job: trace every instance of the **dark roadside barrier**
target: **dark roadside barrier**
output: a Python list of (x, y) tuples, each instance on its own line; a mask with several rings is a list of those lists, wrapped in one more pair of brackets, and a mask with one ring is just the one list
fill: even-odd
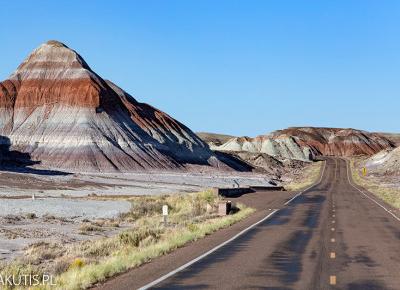
[(272, 186), (274, 187), (268, 186), (251, 186), (250, 189), (252, 189), (254, 191), (262, 190), (263, 191), (286, 191), (286, 189), (282, 186)]
[(244, 194), (251, 193), (259, 190), (266, 191), (285, 191), (284, 187), (280, 186), (250, 186), (252, 187), (248, 187), (228, 188), (213, 188), (214, 193), (224, 197), (236, 197), (240, 196)]
[(243, 194), (254, 192), (256, 190), (254, 190), (249, 187), (247, 188), (214, 188), (215, 193), (221, 196), (227, 197), (234, 196), (239, 196)]

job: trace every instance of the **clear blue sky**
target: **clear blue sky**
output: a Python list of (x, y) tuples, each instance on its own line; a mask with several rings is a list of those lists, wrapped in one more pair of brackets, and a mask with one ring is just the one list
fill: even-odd
[(35, 47), (50, 39), (60, 40), (79, 52), (99, 75), (115, 82), (139, 100), (160, 108), (196, 131), (207, 131), (251, 136), (290, 126), (312, 125), (317, 126), (352, 127), (375, 131), (400, 132), (400, 1), (335, 0), (297, 1), (217, 1), (191, 0), (174, 1), (162, 0), (156, 1), (145, 0), (141, 1), (1, 1), (0, 36), (0, 78), (5, 79)]

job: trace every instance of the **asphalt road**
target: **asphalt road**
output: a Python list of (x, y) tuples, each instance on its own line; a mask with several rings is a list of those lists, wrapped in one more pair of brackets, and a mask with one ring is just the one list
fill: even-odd
[[(184, 264), (231, 237), (242, 229), (278, 209), (272, 216), (246, 232), (241, 236), (181, 271), (155, 285), (150, 289), (274, 289), (278, 290), (291, 289), (334, 289), (371, 290), (400, 289), (400, 221), (385, 210), (391, 210), (397, 217), (399, 213), (368, 193), (363, 194), (349, 183), (346, 162), (340, 159), (327, 159), (325, 170), (320, 183), (316, 185), (285, 205), (294, 195), (289, 192), (259, 192), (242, 196), (240, 200), (256, 207), (260, 210), (251, 218), (154, 261), (115, 278), (102, 285), (99, 289), (136, 289), (149, 283)], [(374, 202), (371, 198), (379, 202), (385, 209)]]

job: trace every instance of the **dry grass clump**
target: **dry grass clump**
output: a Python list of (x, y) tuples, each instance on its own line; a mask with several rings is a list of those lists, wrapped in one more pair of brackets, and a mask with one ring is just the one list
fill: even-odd
[[(65, 249), (61, 244), (53, 243), (40, 242), (32, 244), (27, 249), (26, 247), (24, 256), (11, 262), (7, 262), (5, 261), (0, 263), (0, 276), (6, 279), (5, 277), (14, 276), (18, 280), (19, 275), (29, 275), (36, 276), (41, 282), (43, 275), (51, 273), (55, 274), (59, 274), (67, 270), (67, 267), (63, 267), (62, 271), (59, 270), (59, 266), (55, 267), (53, 263), (56, 260), (60, 262), (63, 261), (59, 258), (62, 257)], [(0, 289), (27, 289), (27, 287), (12, 287), (3, 283)]]
[(400, 208), (400, 188), (393, 188), (385, 187), (380, 183), (378, 181), (374, 180), (370, 177), (363, 177), (361, 172), (361, 168), (354, 159), (350, 161), (350, 165), (351, 175), (354, 183), (366, 189), (382, 200), (396, 208)]
[(298, 191), (306, 188), (310, 186), (316, 182), (320, 176), (322, 168), (323, 168), (324, 161), (317, 161), (319, 162), (314, 162), (303, 169), (301, 176), (291, 181), (284, 185), (285, 189), (289, 191)]
[(89, 221), (88, 219), (84, 219), (79, 227), (79, 233), (82, 234), (89, 234), (99, 232), (103, 232), (108, 228), (112, 227), (113, 228), (118, 228), (119, 226), (119, 222), (115, 220), (99, 220)]
[[(42, 277), (45, 272), (43, 272), (42, 268), (38, 266), (29, 264), (26, 264), (20, 261), (12, 263), (0, 263), (0, 276), (3, 277), (3, 283), (6, 278), (6, 277), (11, 276), (17, 277), (22, 274), (23, 275), (37, 275), (40, 281), (40, 277)], [(10, 287), (6, 283), (2, 284), (0, 289), (4, 290), (13, 289), (28, 289), (25, 287), (18, 288), (16, 287)], [(17, 280), (18, 282), (18, 277)]]
[(123, 246), (128, 246), (139, 247), (143, 241), (148, 241), (147, 243), (151, 242), (153, 243), (159, 240), (161, 235), (164, 231), (160, 228), (153, 228), (143, 227), (133, 231), (127, 231), (121, 232), (118, 236), (119, 243)]
[(132, 206), (130, 211), (126, 213), (121, 214), (121, 219), (131, 220), (133, 221), (143, 217), (148, 217), (161, 212), (163, 205), (167, 203), (165, 201), (166, 197), (162, 196), (160, 197), (146, 196), (144, 197), (134, 197), (130, 199)]
[[(81, 289), (89, 287), (96, 283), (114, 275), (140, 265), (154, 258), (169, 252), (187, 243), (201, 238), (221, 228), (226, 227), (250, 215), (254, 210), (238, 204), (239, 212), (223, 217), (217, 217), (215, 212), (217, 203), (220, 199), (211, 191), (185, 195), (181, 194), (153, 197), (134, 197), (129, 199), (132, 203), (132, 208), (129, 213), (122, 215), (119, 222), (134, 220), (134, 226), (121, 232), (114, 236), (85, 241), (69, 245), (61, 245), (41, 244), (33, 245), (27, 249), (24, 257), (26, 266), (35, 266), (42, 271), (56, 275), (57, 286), (50, 289)], [(168, 226), (163, 225), (161, 212), (164, 204), (169, 206)], [(84, 223), (86, 231), (91, 231), (93, 226), (104, 227), (104, 223), (89, 223)], [(17, 265), (17, 261), (9, 265)]]
[(95, 224), (89, 223), (83, 223), (85, 224), (80, 225), (79, 229), (79, 233), (81, 234), (85, 234), (93, 232), (101, 232), (105, 230), (102, 227)]
[(52, 260), (59, 257), (63, 254), (64, 250), (63, 246), (61, 244), (44, 242), (38, 242), (31, 245), (26, 249), (24, 257), (24, 262), (28, 264), (34, 265), (38, 265), (43, 262), (47, 261)]

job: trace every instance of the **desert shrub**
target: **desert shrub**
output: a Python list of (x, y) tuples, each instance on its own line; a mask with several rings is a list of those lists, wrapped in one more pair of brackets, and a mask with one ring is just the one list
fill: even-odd
[(141, 242), (149, 237), (151, 237), (155, 240), (159, 240), (161, 233), (162, 233), (160, 229), (155, 228), (143, 227), (145, 228), (140, 228), (133, 230), (122, 232), (118, 235), (119, 241), (122, 245), (130, 245), (135, 247), (139, 246)]
[(69, 260), (68, 259), (60, 258), (62, 259), (57, 259), (54, 264), (52, 268), (53, 269), (53, 273), (57, 275), (62, 273), (66, 271), (69, 267), (71, 264)]
[(105, 230), (100, 226), (95, 224), (88, 223), (84, 223), (86, 224), (82, 224), (79, 228), (80, 233), (83, 234), (91, 232), (100, 232)]
[(105, 224), (106, 226), (118, 228), (120, 226), (118, 222), (116, 221), (107, 221)]
[(63, 255), (65, 250), (63, 246), (59, 244), (56, 243), (38, 242), (29, 246), (25, 251), (24, 259), (25, 263), (35, 265), (40, 263), (44, 261), (47, 261), (55, 259)]
[(186, 226), (189, 231), (194, 232), (198, 231), (198, 226), (195, 224), (191, 223)]
[(149, 236), (147, 236), (147, 237), (143, 239), (139, 242), (139, 246), (140, 248), (147, 247), (156, 243), (159, 239), (159, 237)]
[(31, 219), (35, 219), (37, 217), (35, 213), (27, 213), (26, 216), (26, 218)]
[(82, 256), (89, 258), (95, 258), (108, 256), (112, 254), (118, 247), (118, 243), (113, 239), (104, 238), (99, 240), (93, 241), (86, 241), (80, 244), (78, 251)]
[(214, 202), (214, 198), (206, 191), (198, 194), (193, 195), (191, 204), (192, 208), (192, 215), (195, 217), (206, 213), (206, 208), (208, 203)]
[[(42, 267), (40, 266), (33, 265), (29, 264), (16, 260), (3, 265), (2, 266), (0, 271), (0, 275), (1, 277), (5, 277), (10, 276), (17, 277), (20, 275), (38, 275), (38, 277), (42, 277), (43, 274), (45, 274)], [(0, 290), (1, 289), (15, 289), (15, 287), (9, 286), (1, 286)], [(21, 289), (23, 288), (18, 288)]]
[(163, 199), (151, 197), (146, 197), (148, 198), (141, 198), (143, 199), (138, 198), (131, 201), (132, 203), (130, 211), (126, 213), (121, 214), (120, 217), (123, 219), (131, 219), (136, 220), (143, 217), (147, 217), (158, 214), (161, 214), (162, 208), (162, 207), (165, 203)]
[(43, 219), (46, 221), (54, 220), (57, 218), (53, 215), (51, 215), (47, 214), (43, 216)]
[(205, 190), (205, 191), (198, 193), (198, 195), (200, 199), (205, 201), (210, 204), (216, 203), (215, 202), (217, 198), (218, 198), (216, 194), (211, 190)]

